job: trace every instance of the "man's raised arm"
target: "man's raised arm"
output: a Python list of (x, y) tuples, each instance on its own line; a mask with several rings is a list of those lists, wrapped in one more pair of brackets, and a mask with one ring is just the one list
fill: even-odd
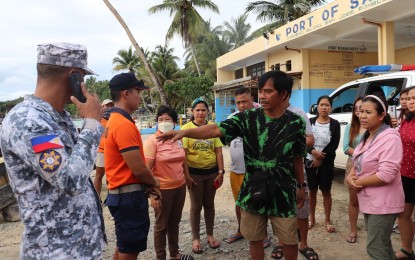
[(203, 126), (195, 128), (182, 130), (174, 130), (163, 133), (159, 136), (156, 138), (160, 141), (172, 140), (173, 142), (177, 140), (184, 138), (182, 137), (187, 137), (195, 139), (206, 139), (218, 137), (223, 137), (223, 135), (219, 128), (216, 124), (208, 124)]

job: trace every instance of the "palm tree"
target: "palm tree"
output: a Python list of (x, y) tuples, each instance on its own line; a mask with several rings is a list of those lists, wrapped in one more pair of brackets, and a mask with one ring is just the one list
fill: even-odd
[(262, 36), (264, 32), (267, 33), (272, 31), (284, 25), (284, 23), (280, 21), (279, 22), (267, 24), (259, 28), (254, 31), (247, 37), (246, 42), (248, 42)]
[(158, 89), (163, 104), (168, 106), (169, 104), (166, 93), (165, 93), (163, 88), (162, 87), (158, 78), (154, 72), (144, 53), (142, 48), (140, 47), (129, 29), (127, 25), (123, 19), (117, 11), (108, 0), (103, 0), (106, 5), (116, 18), (122, 26), (127, 34), (134, 47), (135, 48), (137, 53), (144, 65), (150, 76), (151, 80), (156, 88)]
[(192, 49), (192, 53), (199, 76), (201, 76), (201, 72), (193, 49), (193, 45), (199, 35), (203, 35), (207, 31), (205, 22), (197, 11), (195, 7), (210, 9), (216, 13), (220, 13), (217, 5), (210, 0), (163, 0), (163, 3), (152, 7), (149, 9), (149, 13), (152, 14), (163, 11), (169, 11), (171, 18), (173, 15), (173, 20), (166, 34), (166, 42), (172, 39), (177, 34), (181, 36), (184, 47), (189, 47)]
[[(216, 78), (216, 59), (220, 56), (230, 51), (232, 47), (232, 45), (228, 43), (227, 37), (224, 36), (224, 32), (221, 26), (217, 26), (211, 30), (210, 20), (206, 22), (208, 28), (210, 32), (198, 38), (198, 43), (194, 45), (194, 53), (197, 57), (201, 68), (205, 75), (209, 77), (213, 80), (217, 79)], [(192, 53), (192, 49), (188, 48), (185, 53), (186, 59), (186, 69), (191, 70), (192, 66), (194, 69), (194, 64), (191, 59)]]
[(224, 35), (232, 46), (232, 49), (234, 49), (241, 46), (247, 42), (247, 40), (248, 34), (251, 28), (251, 25), (246, 23), (246, 20), (248, 16), (247, 14), (241, 14), (237, 19), (233, 18), (231, 18), (231, 23), (230, 23), (226, 21), (224, 23), (225, 28)]
[[(164, 87), (166, 83), (172, 82), (182, 78), (179, 67), (178, 68), (177, 61), (180, 59), (174, 55), (174, 49), (168, 47), (166, 43), (163, 47), (160, 45), (156, 46), (155, 50), (149, 54), (149, 59), (161, 83)], [(150, 97), (153, 101), (159, 99), (158, 94), (155, 89), (151, 89), (149, 94), (151, 95)], [(172, 104), (172, 96), (168, 92), (168, 96), (171, 106)]]
[(284, 24), (288, 22), (296, 19), (309, 13), (313, 7), (315, 7), (325, 3), (325, 0), (275, 0), (271, 1), (260, 1), (250, 2), (246, 8), (245, 13), (253, 12), (257, 14), (257, 19), (258, 21), (274, 23), (277, 22), (282, 21)]
[(180, 59), (176, 56), (174, 56), (174, 49), (168, 47), (166, 43), (164, 47), (160, 45), (156, 46), (155, 51), (150, 54), (150, 60), (163, 86), (166, 82), (171, 81), (175, 79), (175, 74), (180, 70), (176, 62)]
[(138, 68), (141, 64), (140, 63), (140, 59), (132, 49), (131, 45), (128, 50), (120, 49), (117, 53), (118, 56), (114, 58), (112, 62), (115, 66), (113, 69), (113, 71), (127, 70), (132, 73), (136, 74)]

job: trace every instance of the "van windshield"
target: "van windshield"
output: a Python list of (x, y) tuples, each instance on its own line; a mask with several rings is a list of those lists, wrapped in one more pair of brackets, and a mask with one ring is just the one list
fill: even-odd
[(334, 95), (333, 96), (333, 100), (332, 113), (339, 113), (352, 112), (354, 100), (355, 100), (359, 85), (358, 84), (347, 87), (340, 92), (339, 92)]

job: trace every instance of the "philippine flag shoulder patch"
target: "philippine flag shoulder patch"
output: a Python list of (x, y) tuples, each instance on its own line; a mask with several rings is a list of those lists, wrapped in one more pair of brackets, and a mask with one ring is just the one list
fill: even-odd
[(44, 135), (46, 136), (41, 136), (33, 138), (31, 140), (32, 147), (34, 152), (37, 153), (47, 150), (52, 149), (56, 149), (63, 148), (64, 146), (60, 139), (57, 135)]

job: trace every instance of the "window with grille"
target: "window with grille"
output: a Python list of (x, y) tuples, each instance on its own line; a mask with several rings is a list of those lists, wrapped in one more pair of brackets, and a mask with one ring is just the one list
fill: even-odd
[(258, 78), (265, 73), (265, 62), (261, 62), (247, 67), (247, 76), (251, 76), (251, 78)]
[(225, 94), (222, 90), (220, 93), (219, 91), (219, 106), (223, 107), (225, 103)]

